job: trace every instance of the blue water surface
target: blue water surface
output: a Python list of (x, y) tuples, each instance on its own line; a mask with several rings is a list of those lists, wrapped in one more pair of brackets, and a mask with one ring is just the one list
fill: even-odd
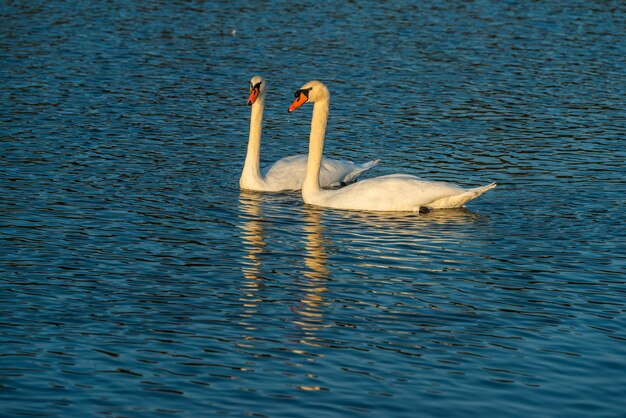
[[(327, 1), (303, 2), (271, 1), (71, 2), (51, 1), (2, 1), (0, 21), (0, 417), (392, 416), (397, 417), (621, 417), (626, 409), (626, 111), (626, 6), (621, 1)], [(238, 181), (246, 149), (250, 112), (246, 104), (248, 79), (258, 73), (268, 80), (262, 155), (265, 165), (284, 156), (306, 152), (311, 107), (287, 115), (294, 91), (313, 78), (327, 83), (332, 95), (325, 154), (358, 162), (382, 159), (365, 177), (399, 172), (473, 187), (497, 181), (499, 186), (461, 209), (418, 214), (345, 212), (304, 206), (299, 193), (263, 194), (239, 191)]]

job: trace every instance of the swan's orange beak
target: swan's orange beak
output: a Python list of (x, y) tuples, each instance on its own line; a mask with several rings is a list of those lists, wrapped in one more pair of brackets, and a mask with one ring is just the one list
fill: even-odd
[(290, 113), (304, 104), (308, 101), (308, 98), (306, 94), (300, 93), (296, 98), (289, 108), (288, 111)]
[(247, 103), (249, 106), (255, 103), (258, 98), (260, 91), (261, 90), (257, 87), (253, 87), (255, 88), (251, 88), (249, 97)]

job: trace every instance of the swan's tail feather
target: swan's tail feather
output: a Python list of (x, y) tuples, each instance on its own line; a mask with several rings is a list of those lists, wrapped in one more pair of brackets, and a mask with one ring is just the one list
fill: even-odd
[(349, 173), (339, 182), (331, 186), (338, 186), (342, 187), (352, 183), (356, 182), (358, 177), (364, 172), (377, 165), (380, 161), (380, 159), (376, 159), (362, 164), (355, 164), (353, 170)]
[(494, 188), (497, 186), (497, 182), (493, 182), (487, 185), (471, 189), (467, 191), (470, 192), (475, 193), (475, 197), (479, 196), (485, 192)]
[(377, 165), (380, 161), (380, 159), (376, 159), (362, 164), (358, 166), (360, 171), (359, 173), (361, 173)]
[(496, 181), (487, 185), (475, 188), (469, 189), (464, 192), (460, 194), (436, 200), (427, 206), (434, 209), (452, 208), (456, 208), (461, 207), (470, 201), (476, 198), (485, 192), (496, 187), (497, 186)]
[(355, 166), (355, 170), (351, 173), (350, 177), (352, 181), (356, 181), (356, 178), (362, 174), (364, 172), (377, 165), (380, 161), (380, 159), (377, 159), (358, 165)]

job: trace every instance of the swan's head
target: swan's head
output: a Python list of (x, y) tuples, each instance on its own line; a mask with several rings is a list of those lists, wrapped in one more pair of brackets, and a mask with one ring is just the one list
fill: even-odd
[(329, 100), (330, 96), (330, 93), (327, 87), (321, 82), (314, 80), (303, 85), (300, 89), (295, 92), (295, 99), (287, 111), (291, 112), (304, 104), (308, 102), (314, 103), (318, 101)]
[(248, 105), (252, 105), (260, 98), (258, 97), (264, 98), (266, 89), (266, 81), (261, 76), (257, 75), (251, 78), (249, 87), (250, 93), (247, 101)]

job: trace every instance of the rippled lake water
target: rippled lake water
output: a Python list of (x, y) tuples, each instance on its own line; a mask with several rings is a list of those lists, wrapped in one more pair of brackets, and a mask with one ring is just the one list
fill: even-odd
[[(626, 315), (625, 174), (626, 7), (619, 1), (327, 2), (182, 2), (53, 2), (4, 2), (0, 7), (0, 226), (0, 416), (87, 417), (200, 416), (545, 416), (618, 417), (626, 410)], [(313, 77), (324, 81), (333, 93), (325, 155), (361, 162), (380, 157), (381, 163), (366, 176), (403, 172), (471, 187), (497, 180), (499, 186), (462, 209), (419, 214), (371, 214), (304, 207), (298, 193), (268, 194), (241, 192), (238, 185), (248, 134), (247, 82), (256, 73), (269, 80), (262, 157), (265, 162), (306, 151), (311, 107), (287, 115), (294, 91)]]

